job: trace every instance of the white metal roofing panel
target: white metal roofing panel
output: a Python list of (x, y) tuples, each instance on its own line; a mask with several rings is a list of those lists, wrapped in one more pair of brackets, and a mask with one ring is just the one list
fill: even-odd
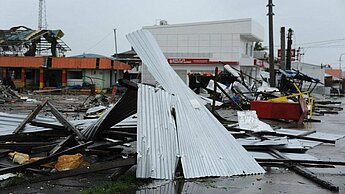
[[(26, 115), (15, 114), (11, 114), (0, 112), (0, 135), (8, 135), (13, 134), (13, 132), (17, 127), (26, 117)], [(51, 128), (39, 127), (33, 126), (28, 123), (29, 124), (26, 124), (22, 132), (23, 133), (27, 133), (40, 131), (51, 130)], [(57, 120), (54, 118), (37, 116), (34, 120), (36, 121), (45, 122), (54, 122)]]
[[(192, 178), (212, 176), (221, 176), (244, 175), (259, 173), (265, 173), (263, 169), (254, 159), (235, 139), (224, 127), (205, 107), (201, 105), (199, 97), (183, 82), (171, 67), (151, 34), (148, 31), (140, 30), (127, 35), (127, 38), (138, 54), (143, 62), (147, 65), (148, 70), (167, 92), (176, 95), (176, 119), (177, 125), (178, 143), (182, 166), (185, 178)], [(138, 126), (138, 131), (142, 130)], [(200, 102), (198, 106), (196, 102)]]
[(140, 178), (172, 179), (174, 178), (177, 161), (178, 152), (176, 128), (173, 116), (171, 112), (172, 108), (172, 102), (174, 97), (170, 94), (160, 89), (155, 89), (154, 87), (143, 85), (139, 85), (138, 96), (138, 110), (137, 151), (137, 177)]

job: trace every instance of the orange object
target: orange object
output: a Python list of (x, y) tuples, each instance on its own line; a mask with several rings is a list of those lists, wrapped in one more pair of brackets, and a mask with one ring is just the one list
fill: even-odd
[(19, 56), (0, 56), (0, 67), (20, 67), (33, 68), (37, 68), (42, 67), (44, 62), (44, 58), (42, 57), (37, 57)]
[[(97, 58), (91, 58), (69, 57), (51, 57), (51, 65), (52, 69), (96, 69), (96, 64)], [(17, 56), (0, 56), (0, 67), (15, 67), (36, 68), (42, 68), (45, 61), (45, 57), (39, 57)], [(111, 63), (112, 59), (108, 58), (99, 58), (99, 69), (111, 69)], [(127, 64), (118, 61), (114, 61), (113, 69), (118, 70), (130, 70), (131, 66)]]
[(79, 154), (69, 155), (63, 155), (59, 157), (57, 163), (55, 164), (55, 168), (59, 171), (63, 171), (70, 170), (78, 168), (84, 163), (84, 159), (82, 154), (78, 153)]

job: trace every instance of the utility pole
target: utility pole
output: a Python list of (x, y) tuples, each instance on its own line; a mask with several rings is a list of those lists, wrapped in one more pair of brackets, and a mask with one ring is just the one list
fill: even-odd
[(46, 5), (45, 0), (39, 0), (38, 21), (38, 29), (45, 29), (47, 28), (46, 11)]
[(288, 30), (288, 35), (287, 50), (287, 55), (286, 64), (286, 68), (287, 70), (291, 70), (291, 53), (292, 39), (293, 31), (290, 27)]
[(281, 55), (280, 59), (281, 69), (286, 70), (286, 59), (285, 52), (286, 54), (285, 39), (285, 27), (281, 27), (281, 32), (280, 30), (281, 36), (281, 47), (280, 51)]
[[(117, 40), (117, 30), (115, 27), (114, 32), (114, 39), (115, 43), (114, 41), (115, 47), (115, 60), (116, 58), (115, 62), (115, 66), (116, 68), (116, 63), (118, 59), (118, 55)], [(119, 78), (119, 71), (117, 68), (116, 71), (115, 82), (117, 82)]]
[[(38, 30), (47, 29), (47, 25), (46, 12), (46, 5), (45, 0), (39, 0), (39, 4), (38, 17)], [(42, 43), (43, 38), (42, 37), (39, 40), (38, 44), (37, 42), (37, 54), (40, 55), (41, 55), (42, 47)], [(34, 42), (33, 44), (35, 44)]]
[(268, 15), (267, 13), (269, 20), (269, 63), (270, 81), (270, 85), (271, 87), (275, 87), (276, 84), (275, 79), (274, 59), (274, 48), (273, 25), (273, 14), (274, 16), (273, 9), (273, 5), (274, 7), (272, 0), (268, 0), (268, 6), (267, 4), (268, 10)]

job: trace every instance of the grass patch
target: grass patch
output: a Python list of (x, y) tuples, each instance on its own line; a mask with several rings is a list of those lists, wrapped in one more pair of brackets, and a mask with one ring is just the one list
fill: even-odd
[(135, 171), (130, 171), (116, 181), (111, 183), (98, 186), (94, 188), (88, 189), (83, 191), (82, 190), (80, 194), (104, 194), (123, 193), (135, 193), (136, 189), (143, 183), (137, 181), (135, 173)]

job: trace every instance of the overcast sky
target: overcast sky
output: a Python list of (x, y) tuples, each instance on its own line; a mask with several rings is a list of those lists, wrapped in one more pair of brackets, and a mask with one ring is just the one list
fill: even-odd
[[(113, 29), (117, 28), (118, 52), (130, 50), (130, 46), (124, 35), (145, 26), (153, 25), (160, 19), (167, 20), (169, 24), (248, 18), (252, 18), (264, 26), (266, 35), (264, 45), (268, 45), (268, 37), (267, 0), (149, 0), (77, 0), (46, 0), (47, 21), (49, 29), (62, 29), (65, 34), (63, 39), (72, 49), (68, 56), (85, 53), (96, 53), (108, 56), (114, 53), (114, 40)], [(274, 19), (275, 43), (278, 49), (280, 36), (280, 27), (292, 28), (295, 32), (294, 41), (296, 47), (304, 47), (304, 62), (319, 64), (333, 64), (334, 67), (338, 67), (340, 54), (345, 52), (345, 0), (274, 0)], [(18, 25), (23, 25), (33, 28), (37, 28), (38, 18), (38, 0), (1, 0), (0, 29), (6, 29)], [(317, 44), (313, 42), (326, 41)]]

